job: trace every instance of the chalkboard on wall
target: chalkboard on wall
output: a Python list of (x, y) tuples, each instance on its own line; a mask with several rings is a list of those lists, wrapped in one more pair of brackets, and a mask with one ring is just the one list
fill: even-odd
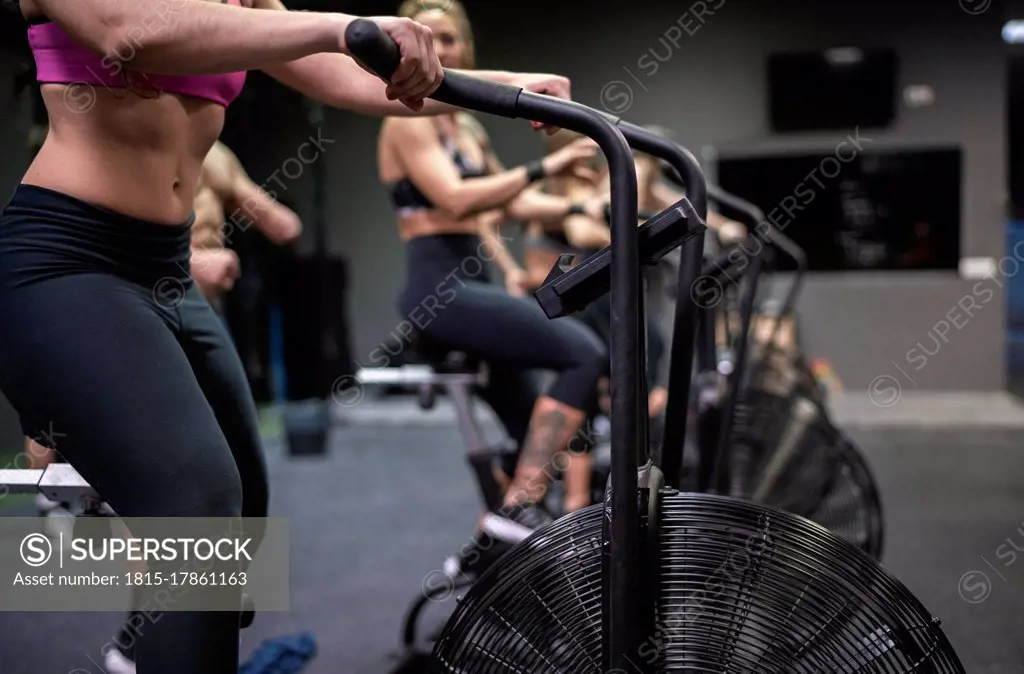
[(758, 205), (772, 222), (806, 250), (811, 271), (929, 270), (958, 270), (960, 256), (962, 152), (959, 147), (923, 148), (894, 151), (857, 152), (852, 144), (838, 152), (832, 148), (824, 152), (719, 158), (716, 170), (720, 186)]

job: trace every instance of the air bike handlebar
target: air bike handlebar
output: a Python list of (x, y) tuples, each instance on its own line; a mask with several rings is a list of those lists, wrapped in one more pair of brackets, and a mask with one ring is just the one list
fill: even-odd
[[(783, 317), (788, 316), (794, 309), (807, 269), (807, 258), (802, 248), (776, 228), (768, 226), (765, 237), (771, 245), (791, 259), (796, 264), (796, 272), (779, 314), (779, 319), (776, 323), (776, 333)], [(754, 234), (760, 234), (758, 228), (771, 222), (757, 206), (714, 185), (708, 185), (708, 195), (722, 206), (740, 214), (743, 221), (754, 230)], [(773, 331), (772, 339), (776, 336)]]
[[(694, 285), (702, 272), (703, 252), (703, 234), (706, 229), (707, 205), (706, 183), (698, 162), (688, 150), (646, 129), (605, 115), (616, 123), (631, 147), (665, 161), (687, 186), (687, 196), (639, 228), (639, 248), (642, 264), (653, 264), (671, 249), (683, 245), (676, 292), (678, 297), (690, 299)], [(668, 485), (679, 486), (691, 386), (693, 356), (696, 345), (696, 333), (692, 327), (698, 323), (698, 306), (693, 300), (678, 302), (675, 313), (670, 362), (674, 364), (669, 370), (668, 395), (660, 457), (656, 460)], [(601, 295), (609, 286), (603, 267), (607, 265), (606, 248), (570, 270), (571, 256), (563, 256), (535, 295), (549, 317), (566, 315), (581, 308)]]
[[(792, 260), (796, 266), (794, 277), (778, 315), (771, 337), (771, 342), (775, 339), (780, 328), (782, 320), (793, 312), (807, 272), (807, 259), (804, 250), (791, 239), (776, 228), (768, 226), (766, 238), (771, 245)], [(728, 192), (716, 185), (707, 186), (707, 196), (721, 206), (738, 214), (738, 219), (750, 228), (754, 234), (760, 234), (760, 227), (771, 222), (757, 206), (739, 197)], [(664, 165), (662, 174), (670, 181), (680, 186), (686, 186), (687, 179), (681, 176), (673, 165)]]
[(698, 322), (698, 306), (692, 299), (692, 289), (702, 271), (704, 237), (694, 235), (706, 231), (707, 207), (707, 189), (706, 182), (698, 161), (687, 149), (650, 131), (624, 121), (618, 121), (618, 126), (633, 148), (664, 161), (681, 177), (686, 186), (686, 196), (679, 204), (686, 202), (699, 218), (700, 229), (691, 232), (683, 243), (676, 293), (678, 297), (687, 299), (677, 303), (671, 345), (668, 391), (659, 463), (666, 483), (674, 487), (679, 487), (688, 416), (693, 370), (692, 364), (696, 343), (696, 333), (693, 328)]
[[(798, 245), (775, 228), (771, 227), (764, 213), (755, 205), (714, 185), (706, 185), (707, 196), (726, 210), (736, 213), (739, 220), (751, 229), (748, 240), (757, 252), (752, 254), (743, 248), (745, 254), (736, 259), (735, 250), (724, 251), (717, 259), (708, 263), (703, 270), (703, 276), (723, 285), (737, 281), (747, 271), (751, 277), (751, 287), (742, 302), (740, 334), (746, 337), (750, 330), (754, 308), (754, 297), (762, 268), (764, 247), (758, 239), (762, 239), (795, 262), (797, 269), (783, 304), (776, 318), (769, 341), (774, 344), (780, 330), (783, 319), (793, 313), (807, 268), (806, 254)], [(702, 454), (702, 468), (698, 488), (702, 490), (713, 489), (722, 491), (728, 478), (727, 457), (740, 377), (745, 369), (747, 356), (748, 341), (744, 338), (737, 350), (737, 361), (725, 393), (720, 425), (714, 455)], [(687, 187), (687, 181), (672, 165), (664, 165), (663, 176), (682, 187)], [(707, 331), (706, 344), (714, 344), (714, 328), (708, 324), (701, 327)]]
[[(606, 602), (609, 609), (604, 613), (605, 670), (626, 669), (640, 645), (639, 629), (640, 608), (636, 600), (640, 589), (638, 568), (640, 551), (637, 495), (639, 466), (646, 453), (646, 419), (640, 419), (638, 399), (647, 395), (641, 388), (642, 344), (639, 339), (639, 308), (637, 300), (641, 291), (638, 253), (636, 172), (630, 147), (616, 125), (597, 110), (572, 102), (523, 91), (519, 88), (486, 81), (445, 70), (443, 82), (430, 98), (460, 107), (509, 118), (521, 118), (570, 129), (593, 139), (607, 157), (610, 172), (612, 245), (610, 253), (612, 321), (611, 329), (612, 425), (611, 508)], [(400, 63), (400, 48), (375, 22), (358, 18), (349, 25), (344, 36), (350, 53), (384, 80), (389, 80)]]

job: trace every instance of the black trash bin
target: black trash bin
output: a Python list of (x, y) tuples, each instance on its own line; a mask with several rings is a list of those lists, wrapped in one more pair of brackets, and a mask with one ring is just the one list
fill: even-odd
[(284, 431), (288, 454), (292, 456), (322, 456), (327, 454), (330, 416), (327, 402), (322, 400), (309, 400), (289, 405), (284, 409), (283, 420)]

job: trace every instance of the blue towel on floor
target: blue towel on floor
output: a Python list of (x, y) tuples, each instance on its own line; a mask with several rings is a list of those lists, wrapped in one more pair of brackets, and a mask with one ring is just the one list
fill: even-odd
[(239, 667), (239, 674), (295, 674), (302, 671), (307, 663), (315, 657), (317, 648), (315, 636), (308, 632), (304, 632), (297, 635), (265, 640), (248, 661)]

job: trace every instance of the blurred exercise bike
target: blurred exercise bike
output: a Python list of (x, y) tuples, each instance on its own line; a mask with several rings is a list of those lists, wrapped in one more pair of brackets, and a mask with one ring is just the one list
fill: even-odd
[[(704, 367), (698, 379), (699, 420), (709, 414), (711, 427), (698, 421), (702, 449), (715, 443), (719, 473), (691, 487), (752, 500), (813, 520), (853, 543), (879, 561), (883, 553), (884, 525), (879, 491), (865, 457), (830, 418), (825, 391), (816, 380), (795, 336), (782, 340), (783, 325), (796, 325), (796, 307), (807, 266), (804, 251), (772, 226), (757, 207), (712, 185), (708, 194), (723, 210), (732, 211), (753, 233), (740, 249), (726, 250), (704, 270), (704, 278), (714, 279), (722, 289), (722, 300), (707, 308), (708, 325), (715, 322), (714, 314), (722, 314), (726, 344), (714, 367)], [(781, 252), (795, 263), (792, 280), (769, 330), (752, 331), (760, 276)], [(747, 293), (733, 302), (728, 300), (738, 293), (737, 276), (748, 282)], [(764, 265), (753, 265), (752, 256), (760, 256)], [(707, 330), (701, 330), (705, 341), (712, 339)], [(748, 355), (740, 366), (738, 354)], [(738, 325), (736, 335), (728, 329)]]

